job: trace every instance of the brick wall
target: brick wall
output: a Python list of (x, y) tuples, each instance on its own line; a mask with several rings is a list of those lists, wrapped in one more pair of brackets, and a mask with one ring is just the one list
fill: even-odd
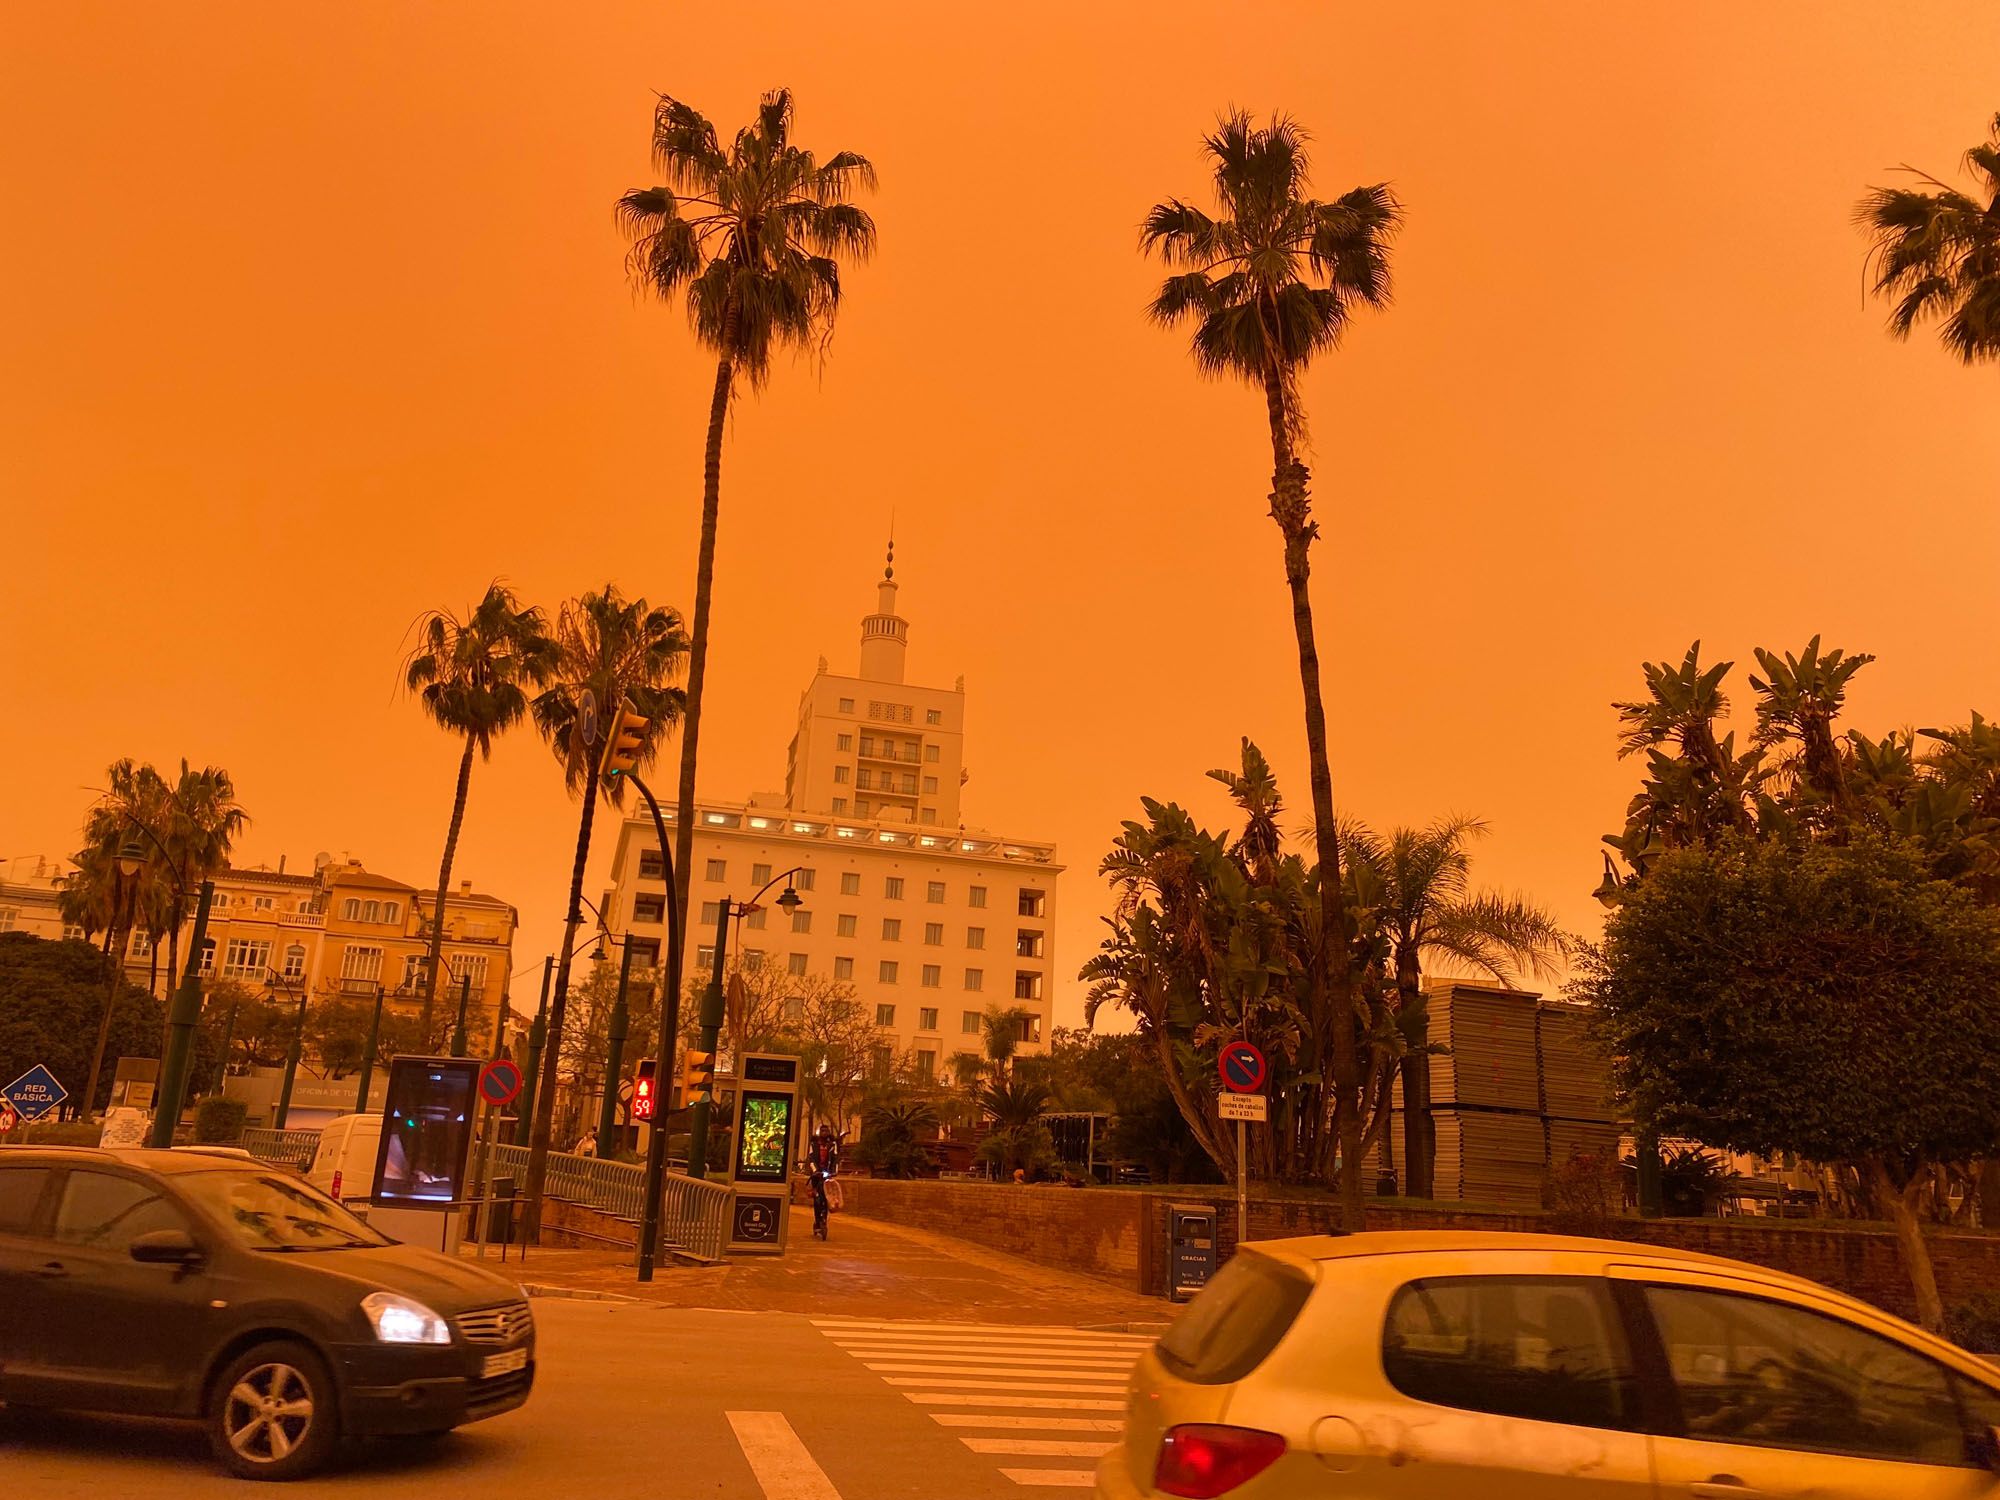
[[(1112, 1280), (1152, 1295), (1164, 1295), (1169, 1251), (1167, 1217), (1169, 1205), (1213, 1207), (1223, 1258), (1234, 1250), (1236, 1218), (1234, 1194), (1213, 1187), (1132, 1191), (842, 1177), (848, 1212), (953, 1236), (1054, 1267)], [(1813, 1279), (1909, 1318), (1915, 1310), (1892, 1235), (1883, 1227), (1751, 1220), (1618, 1220), (1606, 1232), (1613, 1237), (1724, 1256)], [(2000, 1234), (1940, 1233), (1929, 1238), (1946, 1306), (1981, 1291), (2000, 1292)], [(1369, 1229), (1539, 1232), (1554, 1227), (1540, 1214), (1370, 1205)], [(1252, 1240), (1321, 1233), (1330, 1230), (1337, 1205), (1325, 1198), (1300, 1198), (1250, 1202), (1249, 1233)]]

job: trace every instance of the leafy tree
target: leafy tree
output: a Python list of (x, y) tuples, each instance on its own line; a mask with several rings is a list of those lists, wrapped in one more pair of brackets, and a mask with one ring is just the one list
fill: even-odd
[[(876, 184), (873, 166), (863, 155), (843, 150), (823, 159), (792, 141), (793, 101), (789, 90), (765, 93), (756, 118), (725, 149), (713, 124), (689, 105), (661, 95), (653, 119), (652, 158), (665, 183), (624, 193), (616, 209), (632, 241), (626, 265), (635, 286), (669, 302), (682, 295), (697, 342), (718, 357), (704, 453), (703, 507), (679, 779), (675, 869), (691, 869), (697, 756), (712, 602), (723, 436), (729, 408), (740, 381), (755, 389), (764, 384), (778, 349), (823, 349), (832, 332), (841, 297), (840, 259), (865, 260), (876, 244), (873, 220), (849, 199)], [(686, 928), (687, 886), (678, 893)]]
[(423, 1032), (431, 1033), (440, 977), (445, 905), (466, 806), (475, 751), (482, 760), (490, 758), (493, 739), (524, 720), (530, 709), (530, 692), (546, 683), (556, 661), (556, 643), (539, 608), (522, 607), (508, 588), (496, 580), (463, 618), (443, 610), (428, 612), (416, 625), (417, 642), (404, 663), (404, 686), (418, 697), (432, 722), (464, 741), (431, 917), (421, 1021)]
[(1905, 166), (1921, 186), (1872, 189), (1859, 205), (1855, 217), (1872, 241), (1869, 268), (1875, 294), (1893, 302), (1888, 328), (1896, 339), (1906, 339), (1919, 322), (1937, 321), (1942, 344), (1966, 365), (2000, 357), (2000, 113), (1991, 120), (1988, 139), (1966, 151), (1963, 162), (1984, 202), (1930, 175)]
[(1404, 1192), (1408, 1197), (1429, 1198), (1433, 1194), (1435, 1143), (1431, 1114), (1428, 1007), (1421, 980), (1433, 960), (1484, 973), (1505, 984), (1519, 971), (1554, 977), (1568, 945), (1559, 925), (1542, 907), (1522, 897), (1473, 889), (1469, 843), (1488, 832), (1485, 822), (1453, 815), (1422, 828), (1397, 827), (1382, 836), (1354, 821), (1343, 826), (1343, 837), (1352, 875), (1350, 899), (1386, 941), (1397, 999), (1396, 1023), (1401, 1033), (1400, 1066), (1405, 1111)]
[(1306, 427), (1298, 390), (1299, 376), (1316, 356), (1334, 349), (1358, 309), (1385, 306), (1390, 294), (1389, 246), (1402, 219), (1401, 205), (1386, 183), (1356, 188), (1329, 202), (1310, 197), (1306, 132), (1282, 114), (1261, 127), (1241, 111), (1226, 115), (1204, 142), (1219, 210), (1215, 215), (1175, 198), (1154, 206), (1142, 223), (1141, 244), (1171, 269), (1149, 311), (1161, 325), (1192, 323), (1192, 355), (1201, 373), (1244, 380), (1263, 392), (1267, 409), (1274, 468), (1269, 510), (1281, 533), (1303, 694), (1317, 862), (1328, 878), (1317, 889), (1320, 927), (1330, 938), (1312, 953), (1311, 1034), (1324, 1045), (1313, 1076), (1332, 1079), (1334, 1131), (1342, 1153), (1343, 1222), (1349, 1231), (1362, 1228), (1365, 1211), (1361, 1173), (1363, 1065), (1353, 1029), (1342, 1021), (1355, 1002), (1355, 978), (1340, 879), (1341, 862), (1309, 579), (1309, 548), (1318, 535), (1308, 493), (1309, 470), (1299, 455)]
[(863, 1110), (861, 1135), (854, 1152), (855, 1159), (880, 1177), (911, 1178), (930, 1169), (931, 1157), (922, 1142), (935, 1136), (939, 1120), (935, 1109), (928, 1100), (891, 1094), (872, 1103)]
[(976, 1158), (992, 1167), (998, 1176), (1009, 1177), (1019, 1169), (1031, 1181), (1056, 1172), (1060, 1162), (1050, 1133), (1043, 1119), (1049, 1102), (1047, 1092), (1041, 1085), (1017, 1078), (1002, 1077), (987, 1085), (979, 1099), (989, 1118), (990, 1128), (977, 1147)]
[(826, 1121), (842, 1132), (864, 1094), (872, 1061), (885, 1036), (868, 1010), (856, 999), (852, 985), (815, 974), (795, 978), (796, 1017), (786, 1022), (786, 1042), (801, 1056), (801, 1091), (806, 1107), (806, 1127)]
[(995, 1077), (1005, 1079), (1023, 1039), (1023, 1023), (1032, 1014), (1020, 1006), (1003, 1006), (996, 1003), (986, 1006), (982, 1018), (982, 1038), (986, 1059)]
[[(586, 594), (563, 605), (555, 630), (556, 654), (531, 709), (536, 726), (561, 763), (569, 790), (581, 793), (582, 807), (568, 898), (566, 925), (547, 1021), (547, 1038), (537, 1090), (524, 1195), (531, 1203), (540, 1203), (556, 1107), (570, 979), (595, 807), (600, 792), (615, 805), (622, 800), (624, 778), (600, 778), (601, 748), (591, 731), (609, 728), (610, 716), (627, 704), (647, 721), (637, 760), (646, 765), (681, 712), (682, 695), (672, 684), (687, 651), (679, 616), (673, 609), (651, 606), (643, 598), (628, 601), (613, 583)], [(587, 696), (596, 706), (596, 723), (585, 712)]]
[(1793, 1152), (1814, 1161), (1852, 1165), (1892, 1219), (1925, 1327), (1940, 1329), (1944, 1315), (1917, 1211), (1934, 1165), (1988, 1154), (2000, 1146), (2000, 922), (1968, 893), (1934, 876), (1918, 851), (1864, 833), (1843, 844), (1730, 838), (1714, 849), (1688, 848), (1664, 854), (1610, 914), (1602, 950), (1588, 958), (1578, 993), (1599, 1007), (1605, 1039), (1640, 1119), (1712, 1145), (1753, 1153)]

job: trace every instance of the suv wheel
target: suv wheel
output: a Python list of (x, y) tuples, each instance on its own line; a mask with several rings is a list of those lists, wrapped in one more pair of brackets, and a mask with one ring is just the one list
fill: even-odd
[(321, 1360), (305, 1345), (272, 1341), (250, 1348), (228, 1364), (217, 1381), (207, 1421), (211, 1445), (219, 1461), (238, 1477), (259, 1480), (288, 1480), (305, 1476), (320, 1467), (331, 1452), (336, 1434), (336, 1398), (333, 1382)]

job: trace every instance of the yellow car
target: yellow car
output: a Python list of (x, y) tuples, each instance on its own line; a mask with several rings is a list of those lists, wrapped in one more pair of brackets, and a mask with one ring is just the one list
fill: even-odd
[(1637, 1244), (1546, 1236), (1429, 1232), (1260, 1241), (1234, 1256), (1133, 1372), (1125, 1436), (1096, 1473), (1099, 1500), (1320, 1500), (2000, 1500), (2000, 1369), (1881, 1311), (1809, 1281), (1718, 1258)]

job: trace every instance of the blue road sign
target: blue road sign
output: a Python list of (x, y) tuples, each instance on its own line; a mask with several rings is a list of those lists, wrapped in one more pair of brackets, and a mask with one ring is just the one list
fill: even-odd
[(24, 1121), (34, 1121), (58, 1107), (68, 1096), (68, 1092), (45, 1066), (37, 1064), (0, 1092)]
[(1266, 1062), (1261, 1050), (1251, 1043), (1243, 1041), (1230, 1041), (1221, 1049), (1218, 1061), (1221, 1080), (1226, 1088), (1233, 1092), (1244, 1093), (1256, 1092), (1262, 1088), (1267, 1074)]

